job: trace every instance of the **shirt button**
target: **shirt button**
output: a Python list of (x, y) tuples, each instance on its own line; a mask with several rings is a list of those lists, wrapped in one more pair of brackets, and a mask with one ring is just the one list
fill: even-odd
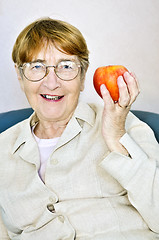
[(64, 223), (65, 219), (64, 220), (64, 216), (60, 215), (61, 216), (58, 216), (59, 221), (63, 223)]
[(55, 212), (55, 209), (53, 204), (48, 204), (47, 207), (48, 210), (53, 213)]
[(56, 198), (52, 197), (50, 197), (49, 200), (51, 203), (56, 203)]
[(58, 160), (57, 159), (53, 159), (53, 161), (52, 161), (54, 165), (57, 165), (58, 164)]
[(32, 227), (36, 228), (36, 223), (35, 223), (31, 225), (34, 226)]

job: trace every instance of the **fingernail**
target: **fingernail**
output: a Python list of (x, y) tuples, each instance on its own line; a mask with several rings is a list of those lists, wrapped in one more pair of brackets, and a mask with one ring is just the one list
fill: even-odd
[(124, 81), (122, 76), (119, 76), (117, 79), (118, 82), (121, 83)]
[(101, 92), (104, 93), (106, 92), (106, 87), (103, 83), (100, 87)]
[(127, 76), (131, 73), (127, 72), (126, 72), (122, 75)]

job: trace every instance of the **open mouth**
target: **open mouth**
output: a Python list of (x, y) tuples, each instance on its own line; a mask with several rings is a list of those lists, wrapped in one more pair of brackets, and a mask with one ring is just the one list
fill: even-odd
[(42, 97), (47, 100), (57, 101), (63, 98), (65, 96), (60, 96), (54, 95), (56, 96), (51, 95), (41, 94)]

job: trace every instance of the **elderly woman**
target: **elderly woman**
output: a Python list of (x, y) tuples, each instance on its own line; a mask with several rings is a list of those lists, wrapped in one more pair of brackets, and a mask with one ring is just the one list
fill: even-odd
[(84, 87), (85, 75), (89, 64), (87, 45), (81, 33), (73, 26), (65, 22), (47, 18), (35, 21), (24, 29), (18, 37), (13, 49), (13, 59), (20, 84), (34, 112), (30, 118), (12, 127), (0, 135), (0, 213), (1, 217), (0, 232), (0, 239), (27, 240), (71, 240), (75, 239), (86, 240), (144, 240), (157, 239), (159, 235), (159, 148), (151, 129), (129, 112), (131, 106), (139, 92), (137, 80), (132, 73), (126, 73), (118, 78), (118, 83), (120, 96), (119, 101), (114, 103), (104, 85), (100, 86), (105, 107), (79, 102), (79, 96)]

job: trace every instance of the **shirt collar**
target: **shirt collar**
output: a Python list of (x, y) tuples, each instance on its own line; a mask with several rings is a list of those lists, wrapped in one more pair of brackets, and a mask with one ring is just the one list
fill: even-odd
[(74, 117), (77, 119), (81, 120), (88, 123), (89, 125), (93, 126), (94, 124), (95, 119), (96, 115), (95, 117), (94, 105), (92, 104), (90, 104), (90, 105), (83, 102), (79, 102), (79, 103), (74, 113)]
[(13, 147), (12, 153), (16, 152), (17, 149), (27, 141), (30, 142), (32, 140), (33, 136), (32, 137), (31, 127), (35, 125), (38, 120), (37, 121), (37, 117), (35, 113), (34, 112), (31, 116), (22, 122), (18, 123), (16, 126), (17, 130), (16, 131), (17, 136), (18, 136)]
[[(26, 142), (32, 142), (33, 138), (34, 138), (31, 131), (31, 128), (39, 121), (37, 116), (35, 112), (28, 118), (21, 123), (20, 123), (18, 132), (17, 131), (18, 136), (18, 137), (13, 147), (13, 153), (23, 144)], [(95, 111), (92, 109), (94, 108), (93, 105), (90, 105), (83, 102), (79, 102), (73, 115), (73, 117), (77, 120), (81, 127), (83, 124), (80, 122), (86, 122), (91, 126), (95, 125), (94, 124), (95, 118)], [(18, 133), (19, 132), (19, 135)]]

